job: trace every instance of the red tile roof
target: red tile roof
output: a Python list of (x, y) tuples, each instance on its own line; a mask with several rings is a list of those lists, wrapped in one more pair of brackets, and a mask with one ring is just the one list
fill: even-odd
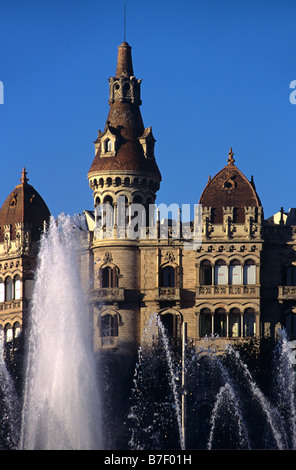
[(245, 223), (245, 214), (244, 207), (258, 207), (262, 205), (253, 183), (249, 181), (237, 167), (234, 163), (232, 149), (230, 149), (228, 164), (217, 173), (213, 178), (209, 180), (200, 198), (199, 203), (206, 207), (211, 207), (214, 209), (213, 220), (214, 223), (223, 223), (223, 207), (235, 207), (236, 223)]
[(32, 229), (31, 237), (37, 241), (44, 226), (44, 221), (48, 222), (50, 215), (49, 209), (40, 195), (28, 182), (25, 169), (23, 169), (21, 181), (21, 184), (17, 185), (4, 202), (0, 210), (0, 241), (3, 242), (4, 238), (4, 225), (11, 225), (11, 235), (12, 239), (15, 239), (15, 223), (21, 223), (31, 225)]

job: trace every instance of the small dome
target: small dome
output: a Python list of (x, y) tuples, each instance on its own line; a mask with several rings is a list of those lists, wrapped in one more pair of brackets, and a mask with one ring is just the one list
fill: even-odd
[(210, 178), (201, 196), (199, 203), (205, 207), (212, 207), (213, 211), (213, 223), (223, 223), (223, 207), (233, 207), (234, 209), (235, 222), (240, 223), (245, 223), (245, 207), (260, 207), (261, 203), (256, 191), (253, 181), (251, 183), (236, 166), (234, 162), (232, 149), (230, 149), (228, 161), (228, 164), (211, 179)]
[(28, 184), (27, 174), (24, 167), (22, 174), (21, 184), (17, 185), (4, 202), (0, 211), (0, 241), (3, 242), (4, 238), (3, 226), (11, 224), (12, 228), (11, 238), (15, 240), (15, 223), (23, 223), (29, 225), (31, 228), (31, 236), (33, 240), (38, 240), (44, 225), (44, 221), (48, 222), (50, 217), (49, 209), (40, 195), (34, 188), (34, 187)]

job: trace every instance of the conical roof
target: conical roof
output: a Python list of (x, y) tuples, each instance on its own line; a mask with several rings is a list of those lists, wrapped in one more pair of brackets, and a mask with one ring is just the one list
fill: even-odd
[[(112, 99), (109, 100), (110, 107), (105, 128), (103, 132), (98, 132), (97, 147), (97, 151), (89, 172), (89, 177), (93, 173), (109, 173), (121, 171), (135, 173), (149, 174), (161, 179), (161, 175), (154, 157), (150, 158), (145, 157), (144, 151), (139, 139), (144, 134), (145, 130), (140, 109), (140, 80), (135, 79), (133, 69), (131, 48), (127, 42), (123, 42), (118, 49), (118, 57), (116, 71), (116, 77), (110, 78), (110, 94), (114, 92), (111, 89), (114, 83), (119, 87), (124, 87), (130, 85), (131, 93), (128, 98), (124, 99), (122, 94), (117, 97), (112, 95)], [(108, 157), (103, 155), (101, 141), (107, 130), (113, 133), (116, 137), (116, 154)]]
[(15, 187), (13, 191), (9, 195), (3, 204), (0, 210), (0, 241), (3, 242), (4, 238), (4, 226), (9, 225), (11, 226), (11, 238), (15, 240), (15, 223), (24, 223), (31, 227), (31, 236), (33, 240), (38, 240), (44, 225), (44, 221), (48, 222), (50, 217), (50, 213), (46, 204), (34, 187), (28, 184), (27, 171), (26, 173), (25, 167), (22, 172), (21, 183)]

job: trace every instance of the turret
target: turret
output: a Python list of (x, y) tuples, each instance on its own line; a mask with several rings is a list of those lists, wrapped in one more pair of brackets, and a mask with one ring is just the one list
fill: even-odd
[(141, 81), (134, 76), (131, 52), (131, 48), (127, 42), (123, 42), (118, 49), (118, 57), (115, 77), (109, 77), (109, 103), (110, 107), (104, 131), (98, 131), (98, 136), (95, 142), (95, 157), (88, 174), (89, 183), (93, 192), (94, 206), (107, 202), (115, 206), (119, 196), (124, 196), (127, 205), (136, 202), (147, 206), (154, 203), (161, 179), (161, 175), (156, 162), (154, 151), (155, 140), (151, 127), (145, 128), (143, 122), (140, 110), (141, 100)]

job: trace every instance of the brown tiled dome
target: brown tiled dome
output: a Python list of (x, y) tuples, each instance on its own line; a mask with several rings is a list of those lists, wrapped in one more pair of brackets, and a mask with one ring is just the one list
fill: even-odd
[(25, 168), (24, 167), (22, 174), (21, 183), (17, 185), (4, 202), (0, 211), (0, 241), (3, 242), (4, 232), (4, 225), (11, 225), (11, 239), (15, 239), (15, 223), (23, 223), (29, 225), (31, 228), (31, 236), (33, 240), (38, 240), (44, 225), (44, 221), (48, 222), (50, 215), (49, 209), (40, 195), (34, 188), (34, 187), (28, 184)]
[[(112, 80), (119, 82), (124, 86), (129, 79), (132, 86), (132, 93), (131, 98), (113, 97), (109, 101), (110, 107), (104, 132), (99, 132), (98, 138), (96, 142), (98, 145), (95, 157), (89, 171), (89, 175), (99, 172), (114, 172), (118, 171), (135, 172), (139, 172), (151, 175), (161, 179), (161, 175), (154, 157), (149, 159), (145, 155), (139, 139), (144, 134), (145, 130), (140, 110), (140, 80), (136, 80), (133, 74), (133, 69), (131, 53), (131, 47), (125, 42), (119, 46), (116, 72), (116, 76)], [(116, 137), (116, 154), (111, 156), (102, 156), (102, 150), (100, 140), (105, 133), (109, 128)], [(113, 82), (111, 82), (110, 89), (112, 94), (112, 86)]]
[(210, 178), (201, 196), (199, 203), (206, 207), (213, 207), (213, 223), (223, 223), (223, 207), (234, 207), (234, 212), (235, 222), (240, 223), (245, 223), (245, 212), (244, 207), (260, 207), (261, 203), (252, 180), (251, 183), (236, 166), (234, 163), (232, 149), (230, 149), (228, 161), (228, 164), (211, 179)]

